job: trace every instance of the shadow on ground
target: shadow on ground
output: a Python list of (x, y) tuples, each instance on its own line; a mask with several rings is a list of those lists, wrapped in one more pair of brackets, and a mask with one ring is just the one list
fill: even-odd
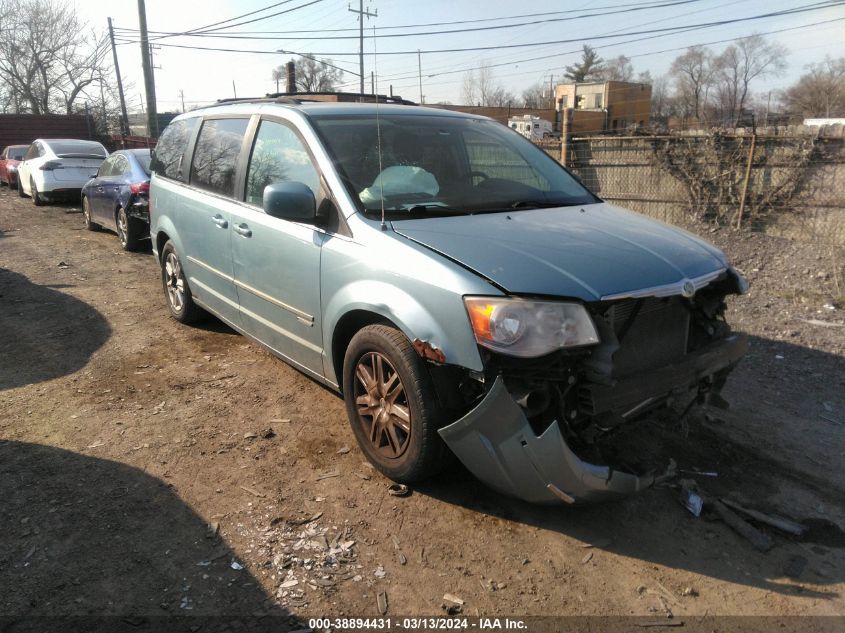
[[(215, 631), (267, 630), (286, 631), (304, 627), (297, 619), (274, 604), (247, 569), (240, 569), (237, 556), (220, 537), (211, 533), (205, 520), (193, 512), (165, 482), (121, 463), (94, 458), (51, 447), (0, 440), (0, 498), (3, 502), (0, 524), (0, 627), (4, 631), (33, 630), (25, 627), (39, 622), (47, 630), (78, 630), (68, 624), (97, 623), (96, 630), (111, 630), (127, 624), (122, 630)], [(65, 620), (58, 617), (75, 616), (76, 620)]]
[[(417, 487), (415, 491), (480, 513), (557, 532), (621, 556), (688, 571), (737, 584), (754, 586), (773, 592), (825, 600), (840, 599), (838, 591), (817, 588), (845, 582), (845, 532), (825, 514), (824, 504), (845, 508), (845, 494), (840, 487), (842, 466), (831, 464), (812, 473), (788, 467), (795, 452), (810, 451), (811, 436), (794, 433), (793, 438), (805, 437), (806, 446), (782, 447), (774, 453), (757, 450), (764, 438), (743, 445), (731, 440), (730, 423), (743, 424), (743, 433), (751, 429), (765, 434), (765, 422), (773, 419), (678, 423), (677, 417), (650, 416), (620, 431), (615, 451), (620, 461), (607, 460), (602, 463), (636, 464), (641, 471), (663, 472), (656, 466), (675, 458), (684, 477), (696, 479), (709, 495), (740, 500), (748, 507), (790, 515), (790, 510), (816, 508), (806, 500), (823, 499), (819, 511), (798, 515), (792, 512), (792, 517), (812, 527), (801, 543), (771, 528), (757, 525), (773, 537), (777, 546), (763, 554), (712, 516), (693, 517), (678, 501), (678, 489), (662, 488), (648, 490), (637, 496), (600, 505), (576, 507), (532, 505), (500, 496), (480, 483), (462, 468), (458, 477), (453, 473)], [(781, 343), (799, 369), (842, 367), (843, 358), (820, 351)], [(750, 355), (742, 372), (744, 384), (733, 385), (747, 415), (754, 415), (754, 401), (763, 397), (747, 379), (748, 373), (766, 376), (767, 367), (755, 365), (763, 362)], [(822, 387), (813, 397), (838, 399), (834, 380), (829, 391)], [(690, 475), (694, 469), (719, 473), (716, 478)], [(770, 342), (752, 336), (752, 348), (766, 348)], [(785, 508), (766, 507), (766, 501), (772, 499), (791, 504)], [(792, 402), (802, 394), (784, 392), (781, 397)], [(788, 414), (779, 424), (797, 422)], [(814, 418), (810, 424), (823, 425), (825, 420)], [(797, 577), (788, 578), (787, 569)]]
[(111, 329), (103, 315), (88, 304), (54, 289), (68, 287), (64, 285), (49, 286), (32, 283), (26, 276), (0, 267), (0, 330), (3, 334), (2, 359), (0, 366), (0, 391), (49, 380), (75, 372), (82, 368), (111, 335)]

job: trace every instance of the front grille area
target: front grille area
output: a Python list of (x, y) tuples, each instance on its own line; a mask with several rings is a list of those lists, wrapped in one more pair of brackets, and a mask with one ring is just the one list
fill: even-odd
[(613, 305), (605, 315), (619, 340), (619, 348), (613, 355), (613, 365), (612, 374), (615, 379), (664, 366), (682, 358), (687, 352), (688, 337), (690, 324), (690, 313), (681, 297), (670, 297), (663, 299), (654, 298), (625, 300)]

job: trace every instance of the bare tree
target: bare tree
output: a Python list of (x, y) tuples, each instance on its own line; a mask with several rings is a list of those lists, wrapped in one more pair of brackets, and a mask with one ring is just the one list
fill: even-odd
[(603, 71), (603, 61), (593, 48), (584, 43), (582, 51), (582, 56), (580, 61), (572, 65), (566, 66), (564, 77), (573, 82), (580, 82), (591, 81), (600, 77)]
[(287, 75), (286, 68), (285, 66), (278, 66), (272, 70), (272, 79), (276, 85), (276, 93), (280, 92), (280, 81), (285, 80)]
[(804, 117), (820, 117), (845, 116), (845, 57), (834, 59), (828, 55), (823, 62), (807, 65), (807, 73), (801, 76), (797, 82), (783, 93), (781, 100), (789, 112), (799, 114)]
[(57, 0), (0, 0), (0, 14), (3, 18), (0, 30), (0, 77), (3, 83), (7, 108), (20, 112), (39, 114), (76, 111), (80, 103), (94, 101), (100, 84), (110, 83), (111, 70), (105, 36), (88, 32), (88, 26), (79, 19), (74, 8)]
[(522, 93), (522, 106), (528, 108), (553, 108), (553, 93), (550, 94), (550, 87), (541, 82), (539, 82), (526, 89)]
[(598, 75), (605, 81), (622, 81), (627, 82), (632, 81), (634, 74), (634, 70), (629, 58), (624, 55), (619, 56), (605, 62), (602, 70)]
[[(294, 63), (296, 89), (301, 92), (330, 92), (336, 90), (338, 84), (342, 79), (344, 71), (333, 65), (333, 61), (329, 58), (317, 59), (310, 56), (300, 56)], [(288, 74), (283, 64), (273, 70), (272, 77), (277, 83)]]
[(714, 69), (713, 64), (713, 55), (710, 50), (700, 46), (693, 46), (673, 61), (670, 71), (676, 82), (676, 94), (681, 105), (685, 116), (691, 116), (697, 119), (702, 119), (709, 89), (713, 82)]
[(715, 61), (718, 95), (718, 107), (723, 121), (733, 126), (737, 125), (748, 103), (750, 85), (757, 79), (783, 71), (786, 67), (786, 48), (778, 43), (769, 43), (760, 34), (754, 34), (746, 38), (742, 38), (726, 48)]
[(478, 91), (475, 79), (475, 72), (472, 70), (468, 70), (463, 77), (461, 91), (462, 102), (467, 105), (480, 105), (478, 98)]
[(462, 86), (462, 98), (465, 104), (472, 105), (502, 107), (516, 102), (515, 96), (497, 83), (492, 70), (488, 63), (482, 62), (481, 66), (475, 70), (468, 71), (464, 76)]

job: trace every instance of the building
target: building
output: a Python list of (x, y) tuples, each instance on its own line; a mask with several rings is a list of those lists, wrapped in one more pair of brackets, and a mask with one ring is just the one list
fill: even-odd
[(567, 84), (560, 84), (555, 87), (556, 128), (561, 124), (563, 111), (569, 108), (573, 109), (572, 124), (574, 133), (583, 133), (625, 130), (631, 127), (645, 127), (649, 122), (651, 103), (651, 84), (614, 81)]

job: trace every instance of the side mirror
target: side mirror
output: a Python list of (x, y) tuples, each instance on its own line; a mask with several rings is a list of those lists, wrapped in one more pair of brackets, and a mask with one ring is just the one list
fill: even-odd
[(309, 187), (303, 183), (294, 181), (285, 181), (271, 184), (265, 187), (263, 194), (263, 208), (266, 214), (270, 216), (293, 221), (308, 222), (314, 222), (316, 218), (316, 201), (313, 193)]

